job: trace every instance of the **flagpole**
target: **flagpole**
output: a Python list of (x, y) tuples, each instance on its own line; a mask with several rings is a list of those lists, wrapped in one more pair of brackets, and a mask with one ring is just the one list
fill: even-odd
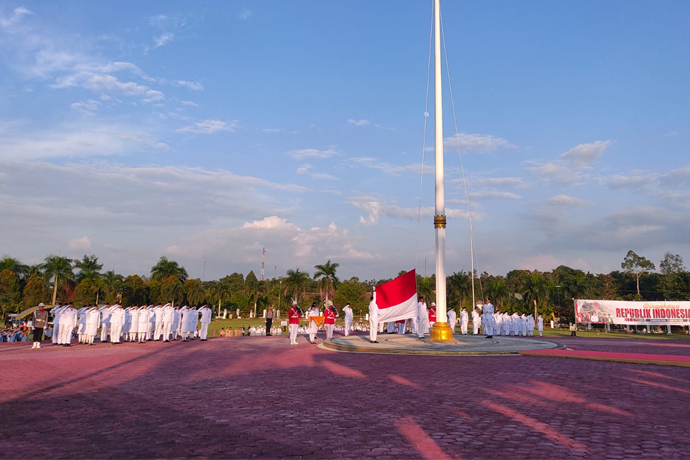
[(435, 89), (435, 212), (434, 218), (436, 259), (436, 321), (431, 330), (430, 341), (453, 341), (453, 332), (447, 322), (445, 258), (445, 233), (446, 225), (444, 183), (443, 123), (442, 118), (442, 85), (440, 33), (440, 0), (435, 0), (434, 9), (434, 35), (435, 61), (434, 65)]

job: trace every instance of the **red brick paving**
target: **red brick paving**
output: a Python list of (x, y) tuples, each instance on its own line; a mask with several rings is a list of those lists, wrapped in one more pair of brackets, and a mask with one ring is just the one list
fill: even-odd
[[(468, 357), (365, 355), (329, 352), (304, 343), (291, 347), (285, 337), (244, 337), (187, 343), (160, 343), (59, 347), (31, 350), (29, 345), (0, 346), (0, 458), (292, 458), (315, 459), (365, 458), (391, 459), (414, 458), (510, 459), (639, 458), (682, 459), (690, 453), (690, 368), (520, 356)], [(690, 354), (687, 342), (665, 349), (640, 340), (575, 338), (572, 347), (609, 351), (624, 347), (636, 353)]]

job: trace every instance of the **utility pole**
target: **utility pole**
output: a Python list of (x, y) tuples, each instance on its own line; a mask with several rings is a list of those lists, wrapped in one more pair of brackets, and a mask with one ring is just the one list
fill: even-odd
[(260, 280), (264, 282), (265, 264), (266, 250), (264, 246), (262, 253), (261, 265)]

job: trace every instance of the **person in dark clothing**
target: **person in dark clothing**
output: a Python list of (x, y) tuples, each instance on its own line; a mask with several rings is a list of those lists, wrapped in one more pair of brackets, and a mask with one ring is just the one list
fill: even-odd
[(274, 315), (274, 311), (272, 306), (269, 306), (267, 311), (266, 314), (266, 335), (268, 336), (272, 336), (271, 331), (272, 323)]
[(43, 338), (44, 330), (47, 326), (48, 320), (48, 312), (44, 309), (44, 305), (45, 304), (41, 303), (38, 305), (39, 309), (34, 311), (33, 326), (33, 347), (31, 348), (39, 349), (41, 348), (40, 344)]

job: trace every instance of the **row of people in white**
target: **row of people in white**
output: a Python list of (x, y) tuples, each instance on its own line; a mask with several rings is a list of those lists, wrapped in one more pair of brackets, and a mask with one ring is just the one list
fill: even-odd
[(109, 337), (112, 343), (120, 343), (122, 338), (132, 342), (144, 342), (148, 340), (161, 340), (165, 341), (176, 340), (180, 335), (185, 341), (195, 334), (198, 322), (202, 323), (198, 334), (202, 340), (207, 340), (208, 327), (211, 321), (212, 311), (209, 307), (204, 306), (197, 310), (196, 307), (174, 307), (170, 304), (154, 306), (129, 307), (124, 309), (118, 304), (112, 306), (108, 304), (102, 308), (90, 307), (75, 310), (72, 304), (53, 308), (52, 313), (55, 333), (52, 338), (54, 344), (69, 346), (74, 328), (77, 327), (79, 342), (91, 344), (100, 329), (101, 342), (107, 342)]

